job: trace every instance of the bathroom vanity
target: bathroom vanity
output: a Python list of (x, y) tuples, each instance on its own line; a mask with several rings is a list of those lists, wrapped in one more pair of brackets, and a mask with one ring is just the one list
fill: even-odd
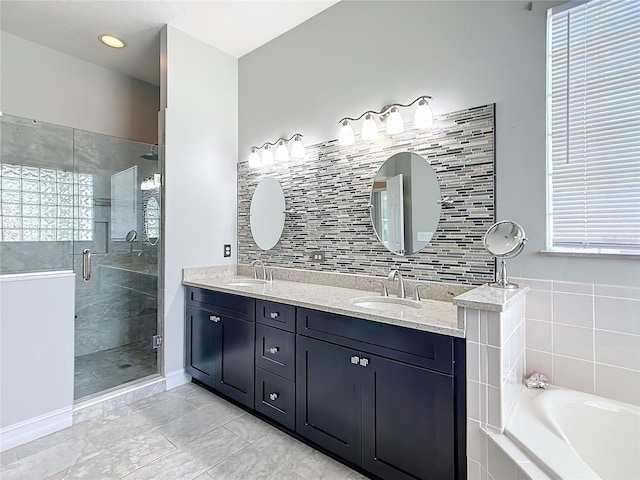
[(277, 423), (287, 430), (378, 477), (386, 479), (466, 479), (465, 347), (464, 330), (458, 326), (455, 307), (448, 302), (420, 301), (420, 311), (379, 312), (355, 306), (352, 298), (366, 294), (360, 290), (282, 281), (259, 283), (243, 282), (241, 277), (186, 279), (186, 370), (197, 381)]

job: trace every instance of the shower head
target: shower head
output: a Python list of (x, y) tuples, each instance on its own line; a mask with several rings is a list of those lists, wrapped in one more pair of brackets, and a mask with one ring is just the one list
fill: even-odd
[(155, 145), (152, 145), (150, 150), (149, 152), (142, 155), (140, 157), (147, 160), (152, 160), (157, 161), (158, 159), (158, 155), (157, 150), (158, 144), (153, 144)]

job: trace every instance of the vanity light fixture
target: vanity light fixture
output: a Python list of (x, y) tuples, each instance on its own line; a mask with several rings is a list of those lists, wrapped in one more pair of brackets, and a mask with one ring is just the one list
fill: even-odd
[(398, 108), (408, 108), (419, 102), (416, 110), (414, 114), (413, 127), (420, 129), (427, 129), (431, 128), (433, 121), (433, 115), (428, 102), (432, 97), (424, 95), (407, 104), (402, 104), (396, 103), (385, 106), (379, 112), (371, 110), (365, 112), (356, 118), (345, 117), (339, 122), (341, 129), (339, 133), (338, 142), (341, 145), (350, 145), (355, 143), (355, 136), (352, 128), (349, 122), (355, 122), (365, 117), (361, 130), (361, 139), (366, 140), (375, 140), (378, 136), (378, 126), (375, 121), (374, 116), (379, 116), (381, 121), (386, 122), (386, 134), (393, 135), (404, 132), (404, 120)]
[[(288, 160), (290, 156), (295, 159), (299, 159), (304, 158), (305, 152), (305, 148), (302, 139), (302, 134), (297, 133), (288, 138), (280, 138), (274, 143), (266, 142), (259, 147), (254, 146), (250, 148), (249, 163), (249, 167), (254, 167), (271, 164), (275, 161), (280, 162), (284, 162)], [(287, 148), (287, 144), (292, 141), (290, 154)], [(271, 147), (276, 147), (275, 154), (275, 158)], [(258, 153), (262, 149), (262, 155)]]

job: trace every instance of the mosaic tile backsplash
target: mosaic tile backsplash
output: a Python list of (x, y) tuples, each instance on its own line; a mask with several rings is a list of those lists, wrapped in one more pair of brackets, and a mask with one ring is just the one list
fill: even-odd
[[(358, 141), (352, 146), (340, 146), (335, 140), (307, 147), (305, 158), (250, 169), (246, 161), (238, 164), (238, 263), (249, 263), (258, 257), (271, 266), (379, 276), (386, 276), (391, 269), (399, 269), (404, 276), (417, 280), (479, 285), (494, 280), (494, 259), (483, 248), (482, 239), (485, 232), (495, 219), (494, 196), (495, 172), (495, 104), (489, 105), (453, 112), (435, 117), (431, 132), (408, 129), (402, 134), (390, 137), (382, 133), (377, 141)], [(377, 171), (387, 158), (399, 152), (411, 152), (423, 156), (435, 170), (442, 197), (449, 197), (453, 202), (451, 206), (442, 208), (439, 224), (430, 244), (417, 253), (405, 256), (391, 254), (378, 239), (371, 224), (369, 212), (370, 192)], [(252, 195), (260, 180), (268, 176), (275, 177), (283, 187), (287, 212), (283, 233), (277, 245), (269, 251), (262, 251), (255, 243), (251, 234), (249, 213)], [(315, 249), (325, 253), (325, 262), (312, 263), (310, 253)]]

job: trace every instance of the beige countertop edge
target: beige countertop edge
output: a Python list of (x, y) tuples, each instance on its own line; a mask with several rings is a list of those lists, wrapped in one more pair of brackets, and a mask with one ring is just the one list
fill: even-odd
[[(423, 308), (431, 302), (435, 308), (439, 318), (433, 318), (429, 320), (422, 318), (401, 318), (399, 314), (394, 312), (387, 312), (383, 315), (368, 311), (363, 308), (353, 306), (348, 302), (348, 298), (371, 296), (376, 296), (376, 293), (322, 285), (306, 284), (276, 280), (273, 286), (280, 291), (274, 292), (264, 292), (265, 288), (273, 288), (269, 285), (254, 287), (241, 287), (225, 285), (231, 281), (248, 277), (232, 276), (186, 279), (182, 280), (183, 285), (202, 288), (264, 300), (289, 304), (294, 306), (332, 313), (350, 316), (357, 318), (460, 338), (465, 338), (465, 332), (463, 328), (458, 328), (457, 307), (450, 303), (431, 300), (422, 300)], [(304, 298), (304, 289), (308, 291), (311, 287), (317, 293), (311, 298)], [(324, 303), (319, 296), (332, 299)], [(291, 290), (289, 295), (284, 294), (283, 290)]]

